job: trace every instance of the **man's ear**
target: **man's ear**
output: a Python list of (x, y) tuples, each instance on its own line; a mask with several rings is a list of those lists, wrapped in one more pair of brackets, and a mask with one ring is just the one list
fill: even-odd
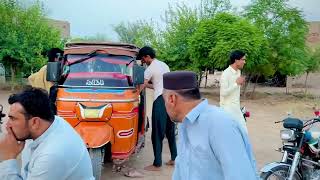
[(28, 120), (29, 121), (28, 124), (29, 122), (29, 127), (31, 130), (35, 130), (39, 129), (41, 121), (41, 118), (37, 117), (34, 117)]
[(151, 55), (149, 55), (143, 56), (147, 59), (153, 59), (149, 56)]
[(169, 102), (172, 104), (176, 104), (177, 98), (176, 94), (170, 94), (169, 97)]

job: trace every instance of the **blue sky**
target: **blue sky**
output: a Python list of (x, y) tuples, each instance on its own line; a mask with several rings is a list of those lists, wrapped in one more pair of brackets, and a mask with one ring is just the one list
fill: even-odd
[[(116, 39), (116, 35), (113, 31), (112, 25), (113, 26), (121, 22), (132, 22), (141, 19), (152, 20), (161, 24), (161, 16), (163, 16), (169, 4), (174, 4), (177, 2), (183, 2), (191, 7), (199, 4), (200, 0), (120, 0), (116, 1), (106, 0), (40, 0), (44, 5), (47, 14), (50, 18), (69, 21), (71, 25), (71, 37), (94, 36), (100, 34), (112, 39)], [(308, 21), (320, 21), (320, 0), (290, 0), (290, 5), (298, 8), (302, 10), (305, 16)], [(250, 2), (250, 0), (231, 0), (232, 5), (239, 10)]]

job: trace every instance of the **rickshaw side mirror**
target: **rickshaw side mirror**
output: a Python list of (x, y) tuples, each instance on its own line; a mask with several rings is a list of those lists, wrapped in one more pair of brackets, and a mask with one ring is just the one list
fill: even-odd
[(61, 74), (61, 62), (48, 62), (47, 67), (47, 75), (46, 80), (49, 81), (54, 82), (58, 82), (60, 80)]
[(133, 67), (133, 84), (135, 85), (139, 85), (144, 83), (144, 74), (145, 68), (142, 66), (135, 64)]

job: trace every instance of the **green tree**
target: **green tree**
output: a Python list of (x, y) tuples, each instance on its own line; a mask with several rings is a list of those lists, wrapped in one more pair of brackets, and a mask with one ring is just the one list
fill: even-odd
[(155, 27), (155, 23), (151, 22), (148, 22), (144, 20), (140, 20), (135, 22), (129, 23), (131, 22), (125, 23), (123, 22), (115, 26), (114, 25), (114, 30), (117, 34), (120, 42), (134, 44), (141, 47), (147, 45), (152, 46), (156, 46), (158, 41), (158, 35)]
[(196, 29), (198, 24), (198, 19), (196, 10), (188, 7), (184, 4), (176, 4), (176, 7), (169, 6), (169, 8), (166, 12), (165, 17), (166, 27), (162, 35), (163, 39), (163, 43), (161, 47), (161, 57), (166, 61), (170, 68), (174, 70), (181, 69), (192, 69), (192, 64), (189, 53), (188, 48), (188, 40), (193, 33)]
[(71, 39), (72, 42), (104, 42), (109, 41), (109, 39), (106, 35), (99, 33), (98, 33), (93, 36), (77, 37)]
[(189, 43), (190, 39), (199, 26), (200, 21), (213, 17), (219, 12), (229, 11), (231, 8), (229, 0), (201, 0), (200, 4), (195, 8), (191, 8), (183, 4), (175, 4), (175, 6), (170, 6), (165, 15), (166, 28), (162, 34), (163, 40), (161, 45), (162, 51), (160, 51), (163, 59), (167, 60), (166, 61), (172, 69), (187, 69), (196, 71), (199, 75), (199, 83), (200, 85), (203, 76), (203, 72), (208, 72), (206, 67), (200, 64), (195, 64), (190, 53), (190, 45)]
[(190, 53), (194, 63), (198, 66), (204, 66), (208, 68), (213, 67), (222, 70), (226, 68), (229, 64), (229, 56), (231, 51), (238, 49), (243, 50), (247, 55), (247, 59), (244, 71), (251, 76), (256, 75), (265, 75), (268, 71), (264, 70), (267, 66), (268, 62), (266, 56), (267, 42), (262, 32), (254, 25), (246, 19), (227, 13), (220, 13), (210, 19), (206, 19), (202, 21), (199, 27), (189, 41)]
[(224, 12), (229, 12), (232, 8), (231, 4), (229, 0), (201, 0), (199, 8), (198, 8), (200, 19), (209, 19), (214, 17), (217, 13)]
[(309, 74), (313, 72), (318, 72), (320, 69), (320, 47), (319, 47), (315, 49), (309, 49), (309, 56), (306, 60), (305, 65), (306, 63), (306, 71), (305, 88), (305, 95), (307, 92), (307, 83)]
[(197, 27), (199, 20), (213, 16), (218, 12), (230, 9), (230, 4), (229, 0), (225, 1), (219, 0), (202, 0), (198, 7), (191, 8), (182, 3), (177, 3), (173, 5), (170, 5), (163, 18), (165, 25), (164, 30), (159, 30), (160, 28), (156, 27), (153, 22), (149, 23), (145, 21), (138, 21), (134, 23), (121, 23), (113, 28), (117, 33), (121, 42), (127, 42), (136, 44), (141, 46), (144, 45), (152, 45), (157, 51), (158, 57), (165, 60), (172, 69), (200, 69), (197, 67), (193, 67), (193, 66), (188, 49), (188, 40)]
[(305, 39), (307, 31), (308, 31), (307, 24), (299, 10), (291, 7), (287, 4), (288, 0), (254, 0), (247, 8), (244, 15), (253, 22), (263, 31), (266, 38), (267, 38), (270, 50), (268, 56), (268, 60), (275, 71), (279, 72), (283, 75), (297, 75), (306, 71), (306, 63), (304, 62), (307, 58)]
[(0, 0), (0, 51), (0, 59), (11, 73), (12, 80), (14, 81), (16, 75), (20, 76), (24, 76), (29, 74), (33, 71), (37, 70), (46, 63), (46, 59), (44, 56), (46, 51), (53, 47), (62, 47), (62, 42), (59, 31), (49, 26), (41, 8), (40, 4), (36, 4), (29, 7), (21, 7), (15, 0)]
[(219, 12), (227, 11), (231, 9), (230, 0), (201, 0), (199, 6), (195, 8), (191, 8), (183, 4), (175, 4), (175, 6), (170, 6), (165, 15), (166, 28), (163, 34), (164, 40), (164, 56), (173, 69), (192, 69), (201, 72), (201, 70), (204, 70), (204, 66), (198, 65), (193, 63), (189, 49), (189, 40), (198, 27), (200, 21), (206, 19), (213, 17)]

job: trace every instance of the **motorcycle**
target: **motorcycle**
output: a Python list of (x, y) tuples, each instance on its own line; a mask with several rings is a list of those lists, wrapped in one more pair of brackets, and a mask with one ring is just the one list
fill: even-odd
[(306, 121), (303, 121), (299, 119), (289, 117), (281, 121), (275, 122), (276, 123), (283, 122), (283, 126), (285, 129), (280, 131), (280, 136), (283, 142), (283, 146), (277, 151), (283, 153), (282, 158), (280, 162), (273, 162), (266, 165), (260, 170), (260, 178), (263, 180), (273, 179), (294, 180), (320, 180), (320, 132), (314, 131), (313, 127), (315, 124), (320, 122), (319, 111), (315, 112), (316, 117)]

